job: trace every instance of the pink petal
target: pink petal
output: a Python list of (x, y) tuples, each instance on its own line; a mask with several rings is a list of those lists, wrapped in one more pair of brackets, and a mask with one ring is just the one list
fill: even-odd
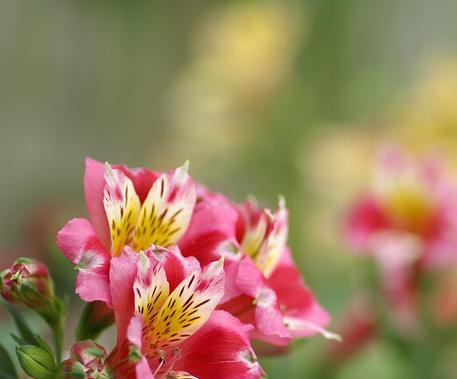
[[(142, 344), (142, 329), (144, 324), (142, 318), (136, 314), (131, 320), (128, 329), (127, 334), (129, 342), (136, 346), (141, 352)], [(155, 378), (147, 361), (145, 357), (142, 357), (140, 361), (135, 367), (136, 379), (153, 379)]]
[(120, 170), (128, 177), (132, 180), (136, 192), (142, 203), (143, 203), (147, 196), (152, 186), (157, 179), (162, 174), (159, 172), (153, 171), (146, 168), (130, 168), (124, 165), (115, 165), (112, 167)]
[(203, 266), (221, 257), (218, 247), (226, 240), (233, 240), (235, 237), (235, 229), (238, 216), (237, 212), (233, 205), (225, 198), (219, 196), (198, 202), (195, 207), (189, 228), (179, 243), (180, 248), (184, 256), (195, 256)]
[(236, 284), (239, 289), (244, 293), (249, 295), (255, 299), (258, 293), (259, 293), (260, 289), (264, 287), (266, 283), (266, 280), (261, 272), (255, 265), (251, 258), (246, 256), (239, 262), (238, 273), (236, 279)]
[(78, 265), (78, 274), (76, 284), (76, 291), (82, 299), (89, 302), (97, 300), (101, 300), (110, 305), (111, 301), (108, 276), (110, 255), (101, 244), (96, 234), (94, 229), (88, 220), (84, 219), (73, 219), (68, 222), (59, 232), (57, 236), (57, 246), (73, 263)]
[(226, 279), (226, 284), (225, 289), (224, 296), (221, 303), (225, 303), (243, 294), (244, 290), (237, 285), (237, 281), (240, 265), (240, 261), (227, 260), (224, 264), (224, 268)]
[(105, 167), (103, 163), (97, 161), (87, 157), (85, 161), (84, 187), (86, 203), (92, 224), (102, 244), (109, 250), (110, 244), (110, 235), (108, 223), (103, 203), (103, 197), (105, 185), (104, 172), (105, 174)]
[[(317, 328), (321, 328), (327, 326), (330, 320), (329, 314), (319, 305), (312, 292), (304, 283), (300, 272), (293, 261), (293, 259), (288, 248), (284, 253), (276, 269), (268, 280), (268, 284), (276, 293), (278, 300), (279, 306), (282, 310), (283, 315), (304, 321), (300, 324), (300, 328), (289, 328), (289, 332), (295, 337), (299, 337), (312, 335), (318, 332)], [(294, 322), (294, 326), (299, 325)]]
[[(285, 326), (278, 306), (277, 297), (274, 291), (269, 288), (263, 275), (255, 265), (251, 258), (246, 256), (238, 263), (236, 275), (234, 280), (236, 288), (242, 293), (251, 297), (251, 302), (250, 307), (254, 313), (247, 312), (246, 309), (240, 317), (244, 320), (255, 324), (256, 329), (254, 333), (254, 337), (274, 344), (284, 345), (290, 342), (290, 335)], [(246, 306), (243, 296), (233, 298), (227, 305), (229, 309), (237, 309), (236, 302), (240, 301)], [(233, 265), (228, 267), (228, 279), (233, 278)], [(233, 292), (229, 284), (228, 291)], [(248, 319), (251, 314), (251, 320)], [(225, 300), (228, 300), (226, 296)]]
[(89, 302), (99, 300), (111, 305), (111, 294), (109, 280), (110, 257), (105, 254), (101, 254), (95, 251), (87, 251), (78, 264), (78, 275), (76, 281), (76, 291), (83, 300)]
[(79, 263), (79, 262), (86, 251), (91, 250), (99, 251), (99, 252), (107, 254), (105, 249), (100, 242), (93, 227), (87, 219), (72, 219), (57, 233), (57, 246), (67, 257), (71, 261), (75, 264)]
[(373, 234), (382, 229), (386, 228), (388, 225), (388, 219), (377, 200), (371, 196), (366, 196), (357, 202), (348, 214), (346, 226), (346, 234), (349, 242), (355, 249), (364, 251), (368, 249), (368, 245)]
[(199, 269), (200, 265), (194, 257), (183, 257), (179, 250), (179, 248), (175, 246), (168, 249), (163, 248), (153, 247), (146, 252), (147, 255), (154, 255), (161, 263), (166, 273), (170, 287), (170, 291), (173, 291), (179, 283), (180, 283), (193, 272)]
[(256, 360), (255, 355), (250, 345), (248, 335), (251, 328), (241, 323), (240, 321), (224, 311), (215, 311), (210, 319), (192, 336), (180, 345), (182, 349), (181, 354), (181, 358), (176, 362), (174, 370), (187, 372), (200, 379), (255, 379), (263, 377), (263, 370)]
[(155, 379), (155, 378), (145, 357), (142, 357), (140, 361), (137, 365), (135, 369), (136, 375), (136, 379)]
[(253, 335), (254, 338), (271, 343), (271, 344), (284, 346), (290, 343), (291, 336), (284, 323), (282, 314), (278, 307), (276, 295), (273, 290), (267, 287), (263, 287), (260, 291), (256, 298), (255, 317), (255, 323), (256, 329)]
[(118, 345), (122, 345), (126, 338), (127, 333), (127, 329), (134, 312), (134, 299), (133, 286), (137, 272), (137, 264), (139, 255), (129, 248), (126, 248), (120, 256), (111, 259), (110, 278), (110, 283), (112, 300), (112, 304), (114, 312), (118, 334)]

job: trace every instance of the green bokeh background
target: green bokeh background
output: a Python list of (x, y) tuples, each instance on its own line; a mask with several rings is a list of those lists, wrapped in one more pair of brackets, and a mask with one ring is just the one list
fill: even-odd
[[(457, 53), (457, 2), (453, 0), (329, 0), (261, 2), (182, 1), (178, 2), (128, 1), (47, 1), (3, 0), (0, 4), (0, 156), (1, 165), (0, 208), (0, 261), (2, 269), (18, 254), (38, 255), (52, 266), (60, 293), (73, 291), (74, 274), (70, 264), (51, 248), (56, 230), (69, 217), (85, 214), (82, 186), (84, 156), (136, 166), (143, 165), (159, 170), (171, 169), (189, 158), (193, 177), (241, 202), (247, 194), (255, 194), (264, 205), (274, 207), (279, 193), (283, 194), (291, 211), (290, 244), (307, 281), (336, 320), (357, 287), (363, 268), (359, 259), (348, 254), (340, 234), (333, 237), (341, 243), (323, 244), (315, 237), (318, 211), (333, 205), (340, 195), (338, 186), (323, 188), (327, 183), (315, 182), (308, 171), (340, 170), (338, 160), (323, 168), (314, 165), (312, 152), (316, 145), (335, 134), (381, 135), (379, 122), (406, 97), (426, 61), (436, 55)], [(266, 5), (286, 13), (286, 20), (273, 32), (282, 36), (292, 34), (265, 60), (257, 60), (253, 73), (268, 65), (267, 77), (275, 76), (275, 62), (285, 61), (275, 85), (251, 85), (236, 91), (217, 77), (217, 60), (208, 68), (199, 61), (213, 46), (204, 43), (206, 37), (216, 40), (221, 14), (232, 11), (242, 14), (244, 8), (260, 13)], [(405, 379), (405, 363), (380, 342), (371, 346), (346, 367), (337, 378)], [(270, 378), (312, 378), (312, 364), (329, 342), (316, 337), (298, 345), (292, 354), (262, 360)], [(229, 111), (198, 111), (214, 100), (230, 99)], [(345, 204), (340, 204), (328, 229), (337, 231)], [(250, 23), (240, 24), (238, 36), (249, 38)], [(1, 337), (11, 332), (11, 324), (3, 314)], [(71, 298), (71, 306), (78, 307), (78, 299)], [(189, 81), (195, 86), (182, 91)], [(329, 329), (337, 330), (337, 320)]]

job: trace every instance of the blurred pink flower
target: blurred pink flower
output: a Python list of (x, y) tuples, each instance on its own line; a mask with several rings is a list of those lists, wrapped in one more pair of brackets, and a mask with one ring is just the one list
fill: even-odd
[(223, 260), (214, 262), (201, 269), (195, 258), (183, 258), (177, 248), (167, 249), (155, 247), (139, 254), (128, 248), (118, 257), (113, 258), (110, 271), (112, 299), (118, 333), (117, 347), (110, 357), (117, 378), (191, 378), (210, 379), (214, 378), (247, 379), (261, 378), (263, 372), (250, 346), (248, 335), (251, 328), (224, 311), (214, 311), (224, 294), (224, 281)]
[(226, 258), (225, 270), (227, 275), (226, 292), (220, 308), (228, 311), (244, 322), (255, 326), (252, 336), (256, 339), (276, 345), (287, 346), (292, 338), (308, 336), (321, 333), (328, 337), (337, 337), (323, 329), (329, 322), (329, 315), (318, 303), (310, 290), (304, 283), (287, 246), (288, 220), (288, 212), (282, 199), (278, 209), (275, 213), (259, 207), (252, 201), (237, 206), (222, 195), (212, 193), (205, 188), (199, 187), (197, 204), (188, 231), (178, 245), (185, 256), (194, 256), (203, 264), (216, 260), (222, 256)]
[(382, 151), (372, 188), (355, 203), (348, 215), (346, 229), (349, 242), (354, 249), (376, 256), (384, 266), (393, 268), (418, 262), (423, 266), (430, 267), (445, 265), (457, 258), (457, 194), (454, 179), (445, 169), (441, 161), (435, 157), (428, 157), (421, 159), (410, 157), (398, 147), (390, 146)]
[(391, 315), (399, 328), (408, 334), (414, 333), (418, 328), (417, 311), (421, 279), (424, 273), (444, 268), (457, 262), (457, 195), (454, 179), (446, 170), (442, 162), (436, 157), (415, 158), (408, 155), (397, 146), (388, 146), (381, 153), (378, 171), (376, 173), (372, 189), (359, 198), (349, 213), (346, 226), (347, 237), (351, 246), (358, 251), (375, 257), (381, 266), (381, 280), (384, 292), (392, 308)]

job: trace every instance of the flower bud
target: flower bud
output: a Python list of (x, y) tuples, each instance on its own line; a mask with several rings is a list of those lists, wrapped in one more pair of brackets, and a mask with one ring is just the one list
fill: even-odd
[(70, 359), (68, 359), (62, 363), (62, 377), (65, 379), (83, 379), (87, 378), (86, 374), (86, 370), (83, 364), (79, 362), (74, 361)]
[(103, 301), (94, 301), (86, 305), (77, 328), (76, 335), (77, 340), (96, 339), (102, 331), (114, 323), (114, 314), (112, 309), (107, 306)]
[(94, 378), (101, 379), (109, 379), (113, 377), (109, 366), (107, 362), (107, 354), (104, 348), (100, 345), (90, 340), (75, 343), (71, 349), (70, 358), (62, 363), (62, 375), (64, 379), (90, 379)]
[(31, 258), (21, 257), (16, 260), (10, 268), (0, 273), (0, 293), (4, 299), (12, 303), (24, 305), (32, 309), (39, 311), (48, 308), (54, 296), (53, 285), (47, 268), (43, 263)]
[(16, 350), (19, 362), (21, 366), (30, 377), (38, 379), (47, 379), (56, 377), (57, 369), (55, 361), (51, 351), (41, 346), (29, 345), (16, 346)]

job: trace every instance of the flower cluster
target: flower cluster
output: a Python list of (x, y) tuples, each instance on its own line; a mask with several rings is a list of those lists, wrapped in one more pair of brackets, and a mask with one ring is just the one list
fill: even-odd
[(68, 222), (58, 234), (57, 245), (78, 269), (76, 292), (87, 302), (101, 301), (113, 310), (117, 331), (117, 345), (107, 361), (118, 377), (159, 378), (258, 378), (264, 376), (251, 345), (253, 339), (263, 342), (264, 349), (285, 348), (293, 338), (308, 336), (319, 332), (332, 336), (323, 329), (329, 322), (329, 315), (317, 302), (313, 294), (304, 283), (287, 246), (288, 212), (282, 199), (276, 213), (260, 208), (252, 201), (239, 205), (193, 181), (187, 172), (187, 164), (171, 172), (159, 173), (143, 168), (131, 169), (123, 165), (113, 166), (87, 158), (84, 185), (90, 220), (74, 219)]
[[(187, 164), (170, 172), (161, 173), (142, 168), (131, 169), (123, 165), (104, 164), (88, 158), (84, 178), (84, 186), (89, 219), (78, 218), (70, 220), (57, 234), (57, 246), (77, 268), (76, 292), (87, 304), (76, 332), (78, 341), (72, 347), (70, 357), (59, 365), (49, 354), (50, 348), (43, 342), (30, 337), (31, 350), (40, 350), (46, 358), (47, 375), (65, 378), (138, 378), (146, 379), (223, 378), (251, 379), (264, 377), (264, 373), (255, 354), (284, 352), (294, 339), (320, 333), (329, 338), (339, 338), (324, 329), (329, 322), (329, 315), (319, 304), (303, 280), (287, 244), (288, 230), (288, 211), (282, 198), (276, 211), (261, 208), (253, 201), (237, 204), (220, 194), (214, 193), (190, 178)], [(25, 259), (26, 267), (19, 261), (1, 275), (1, 291), (4, 298), (12, 303), (24, 305), (39, 312), (56, 301), (47, 267)], [(92, 340), (114, 321), (117, 333), (116, 346), (109, 352)], [(31, 377), (40, 377), (40, 366), (32, 365), (25, 370)], [(56, 349), (61, 350), (61, 336), (57, 335)], [(251, 344), (255, 339), (257, 348), (255, 352)], [(31, 296), (28, 288), (35, 289)]]

